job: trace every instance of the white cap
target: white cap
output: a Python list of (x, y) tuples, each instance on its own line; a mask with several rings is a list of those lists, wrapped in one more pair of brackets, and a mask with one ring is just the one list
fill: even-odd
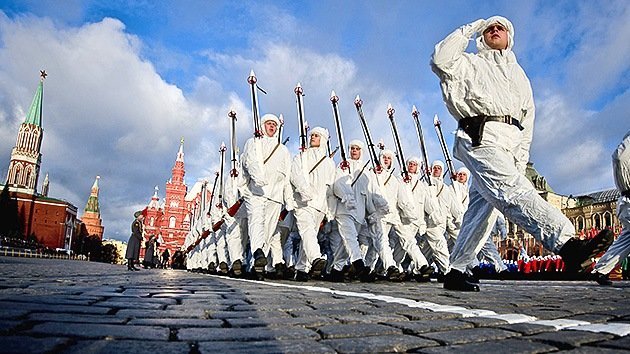
[(470, 176), (470, 171), (466, 167), (462, 167), (457, 170), (457, 173), (463, 173), (467, 175), (468, 176)]
[(411, 162), (413, 162), (417, 164), (419, 166), (421, 166), (421, 162), (420, 158), (416, 156), (411, 156), (413, 157), (408, 158), (406, 162), (408, 165)]
[(266, 114), (262, 116), (261, 120), (262, 124), (263, 124), (268, 121), (273, 121), (277, 124), (275, 125), (280, 125), (280, 121), (278, 117), (276, 115), (272, 114)]
[(394, 152), (392, 150), (388, 149), (382, 149), (380, 153), (380, 157), (384, 156), (385, 155), (390, 156), (392, 159), (394, 156)]
[(433, 160), (432, 167), (439, 166), (443, 169), (444, 169), (444, 164), (443, 162), (439, 160), (435, 160), (434, 162)]
[(312, 129), (311, 129), (309, 133), (309, 136), (316, 133), (317, 134), (321, 137), (321, 141), (324, 142), (328, 140), (329, 138), (329, 131), (326, 129), (322, 127), (316, 127)]
[(362, 151), (364, 148), (364, 143), (361, 141), (357, 139), (353, 139), (355, 140), (351, 140), (348, 145), (349, 147), (354, 146), (359, 147)]

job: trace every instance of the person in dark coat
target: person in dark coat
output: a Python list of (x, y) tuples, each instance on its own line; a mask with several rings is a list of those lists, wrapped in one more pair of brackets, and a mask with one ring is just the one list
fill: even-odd
[(145, 269), (148, 268), (154, 268), (158, 265), (159, 261), (157, 254), (157, 248), (159, 244), (155, 235), (151, 235), (149, 239), (145, 245), (145, 253), (144, 260), (143, 264)]
[(139, 261), (139, 257), (140, 249), (142, 243), (143, 237), (143, 226), (144, 216), (142, 211), (138, 211), (133, 214), (135, 218), (131, 226), (132, 233), (127, 244), (127, 248), (125, 257), (128, 261), (128, 270), (136, 271), (140, 269), (136, 268), (134, 262)]

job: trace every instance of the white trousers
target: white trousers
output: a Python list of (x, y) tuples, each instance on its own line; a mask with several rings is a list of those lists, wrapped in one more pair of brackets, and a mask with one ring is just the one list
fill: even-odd
[(408, 270), (414, 273), (418, 274), (421, 267), (429, 264), (421, 251), (416, 239), (416, 235), (418, 231), (418, 228), (412, 224), (401, 224), (393, 227), (393, 232), (391, 235), (400, 246), (404, 253), (401, 258), (400, 252), (396, 252), (397, 256), (395, 257), (397, 265), (401, 270), (401, 263), (404, 259), (404, 254), (409, 255), (413, 263), (413, 268)]
[(623, 229), (617, 238), (605, 253), (599, 260), (596, 265), (593, 272), (598, 272), (602, 274), (607, 274), (611, 272), (618, 263), (627, 257), (630, 253), (630, 198), (621, 196), (618, 200), (617, 205), (617, 214)]
[(423, 252), (427, 259), (432, 259), (435, 263), (439, 271), (446, 274), (450, 269), (449, 254), (447, 243), (445, 236), (446, 229), (445, 224), (431, 227), (427, 227), (427, 231), (425, 235), (420, 235), (427, 242), (427, 247), (423, 248)]
[(507, 266), (504, 263), (498, 251), (498, 250), (491, 237), (488, 237), (477, 257), (477, 259), (481, 260), (485, 260), (494, 266), (496, 272), (498, 273), (504, 270), (507, 270)]
[(226, 217), (225, 223), (222, 228), (225, 228), (225, 239), (230, 262), (230, 265), (238, 260), (242, 262), (244, 257), (244, 248), (245, 250), (244, 239), (241, 232), (242, 231), (240, 220), (234, 218)]
[(363, 258), (360, 248), (358, 239), (359, 235), (359, 231), (361, 227), (361, 224), (357, 222), (350, 215), (342, 214), (336, 216), (336, 219), (339, 233), (342, 239), (345, 248), (349, 256), (350, 263)]
[(464, 132), (459, 130), (455, 139), (454, 154), (471, 172), (472, 184), (470, 192), (470, 203), (462, 222), (462, 226), (451, 256), (451, 267), (462, 272), (472, 263), (486, 241), (497, 218), (491, 218), (495, 208), (538, 240), (548, 249), (554, 252), (559, 251), (566, 241), (575, 235), (575, 228), (562, 212), (543, 199), (528, 179), (516, 167), (515, 155), (503, 145), (507, 145), (506, 140), (516, 136), (518, 128), (497, 122), (489, 122), (485, 124), (484, 137), (481, 145), (473, 148), (470, 139), (464, 136)]
[(247, 213), (249, 242), (252, 254), (258, 249), (269, 252), (269, 242), (275, 232), (282, 205), (259, 196), (250, 196), (244, 200), (244, 204)]
[(299, 254), (298, 259), (295, 269), (305, 272), (309, 272), (313, 261), (318, 258), (323, 258), (318, 241), (318, 233), (320, 224), (324, 217), (324, 213), (307, 206), (307, 207), (296, 208), (294, 212), (295, 216), (296, 224), (301, 240), (299, 247)]
[(392, 266), (396, 266), (393, 256), (393, 252), (390, 245), (389, 235), (392, 229), (393, 224), (382, 221), (377, 225), (373, 225), (367, 229), (368, 238), (370, 241), (365, 257), (365, 263), (369, 268), (374, 270), (378, 260), (380, 259), (382, 263), (383, 269), (385, 271)]
[[(335, 270), (339, 271), (343, 270), (343, 267), (349, 264), (349, 254), (345, 245), (343, 238), (340, 233), (337, 221), (333, 221), (331, 227), (331, 231), (328, 236), (329, 236), (329, 241), (332, 252), (332, 261), (330, 265), (330, 270)], [(358, 241), (357, 243), (357, 249), (358, 247)]]
[(216, 246), (217, 258), (218, 264), (225, 262), (226, 264), (230, 264), (229, 262), (227, 246), (225, 233), (223, 229), (219, 229), (215, 233)]

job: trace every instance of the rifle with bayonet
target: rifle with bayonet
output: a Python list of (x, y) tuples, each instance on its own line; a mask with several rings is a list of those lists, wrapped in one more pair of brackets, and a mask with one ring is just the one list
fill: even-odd
[[(257, 92), (259, 89), (257, 85), (257, 78), (253, 70), (251, 70), (250, 75), (247, 80), (250, 85), (252, 105), (253, 120), (254, 132), (254, 136), (260, 139), (263, 135), (262, 125), (260, 120), (258, 103)], [(260, 91), (264, 92), (263, 90)]]
[(380, 173), (382, 171), (382, 167), (378, 156), (376, 152), (374, 144), (365, 118), (362, 110), (362, 106), (363, 102), (357, 94), (354, 102), (359, 118), (360, 123), (362, 127), (363, 131), (368, 147), (369, 154), (373, 169), (376, 173)]
[(279, 119), (278, 134), (278, 144), (282, 143), (282, 137), (284, 125), (284, 121), (283, 114), (280, 114), (278, 118)]
[(413, 105), (412, 110), (412, 115), (415, 125), (421, 153), (423, 160), (424, 166), (422, 167), (423, 175), (429, 185), (432, 185), (430, 177), (431, 173), (429, 165), (429, 161), (428, 154), (424, 138), (422, 129), (419, 118), (419, 113), (415, 105)]
[(307, 148), (307, 129), (306, 122), (304, 116), (304, 109), (302, 100), (304, 95), (303, 90), (300, 83), (298, 83), (294, 89), (296, 96), (296, 101), (298, 117), (298, 124), (300, 144), (300, 151), (305, 151)]
[[(452, 160), (451, 159), (446, 142), (442, 133), (441, 127), (441, 123), (438, 118), (437, 113), (434, 117), (434, 124), (438, 137), (443, 154), (445, 158), (446, 166), (450, 173), (450, 177), (452, 180), (456, 180), (456, 176)], [(446, 170), (443, 175), (446, 176)]]
[(335, 94), (334, 89), (331, 93), (330, 100), (332, 104), (333, 112), (339, 147), (341, 154), (341, 159), (340, 168), (343, 170), (347, 170), (350, 174), (350, 164), (347, 159), (346, 150), (343, 134), (341, 122), (338, 107), (339, 97)]
[(388, 117), (391, 124), (391, 128), (395, 144), (397, 157), (399, 164), (401, 168), (401, 172), (403, 179), (404, 183), (409, 183), (411, 180), (411, 176), (410, 176), (406, 166), (406, 162), (404, 156), (398, 132), (394, 118), (395, 109), (389, 103), (387, 110)]

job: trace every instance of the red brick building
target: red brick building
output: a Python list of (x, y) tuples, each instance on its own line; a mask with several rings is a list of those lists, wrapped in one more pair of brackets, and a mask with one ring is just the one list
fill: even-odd
[[(197, 209), (199, 204), (201, 191), (196, 185), (189, 193), (188, 188), (184, 180), (185, 173), (184, 156), (184, 142), (182, 138), (170, 179), (166, 183), (165, 190), (165, 197), (163, 203), (160, 203), (160, 199), (158, 195), (158, 186), (155, 187), (155, 191), (149, 203), (146, 208), (145, 229), (146, 236), (156, 235), (163, 240), (159, 248), (161, 252), (167, 247), (171, 255), (183, 245), (186, 235), (190, 229), (192, 213)], [(144, 248), (141, 249), (141, 258), (144, 254)]]
[(41, 78), (26, 118), (19, 129), (15, 146), (12, 151), (9, 166), (6, 183), (11, 198), (17, 201), (19, 218), (22, 225), (23, 237), (35, 236), (39, 242), (50, 248), (59, 248), (70, 249), (71, 244), (77, 224), (77, 208), (72, 204), (64, 200), (48, 197), (48, 174), (46, 178), (41, 193), (37, 193), (37, 188), (41, 162), (41, 148), (43, 137), (42, 118), (43, 96), (43, 82), (47, 75), (44, 71), (40, 71)]

